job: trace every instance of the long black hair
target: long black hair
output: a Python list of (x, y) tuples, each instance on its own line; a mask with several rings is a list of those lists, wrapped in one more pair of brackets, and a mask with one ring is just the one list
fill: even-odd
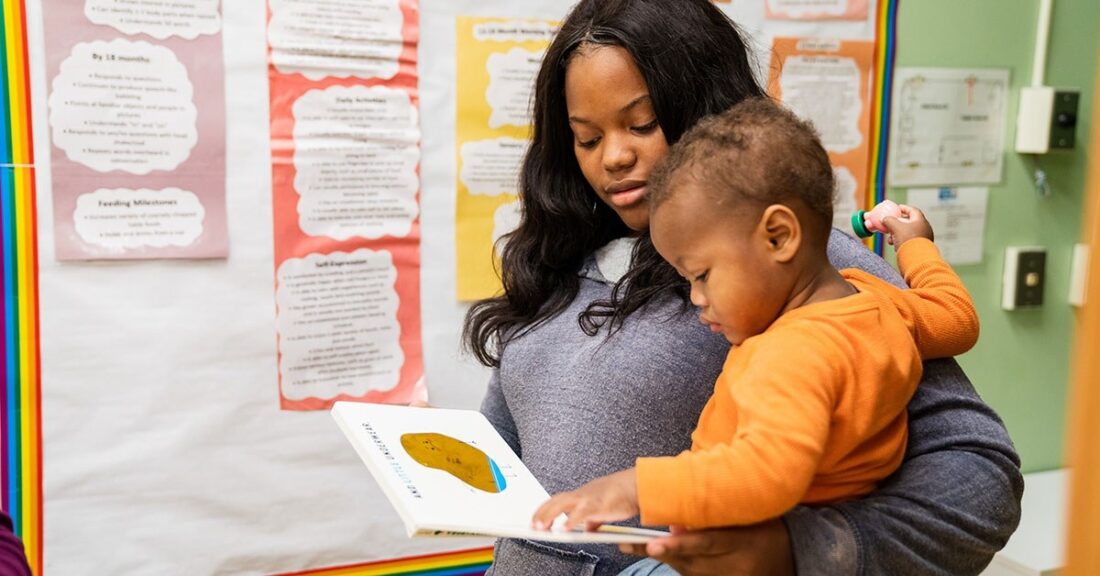
[[(505, 237), (500, 269), (504, 295), (476, 302), (467, 313), (464, 329), (465, 344), (483, 365), (498, 367), (503, 346), (515, 337), (564, 311), (577, 295), (580, 284), (578, 273), (587, 256), (609, 241), (631, 233), (616, 213), (599, 200), (577, 164), (565, 97), (565, 71), (572, 57), (581, 46), (604, 45), (621, 47), (631, 55), (645, 81), (659, 125), (670, 145), (702, 117), (723, 111), (746, 98), (766, 95), (754, 76), (747, 45), (734, 23), (708, 0), (581, 0), (571, 11), (544, 55), (534, 89), (532, 140), (521, 169), (519, 192), (522, 218), (517, 229)], [(654, 249), (646, 232), (635, 246), (630, 270), (614, 287), (611, 299), (591, 303), (578, 319), (585, 332), (593, 336), (608, 319), (613, 332), (625, 318), (660, 294), (674, 293), (687, 303), (688, 286)]]

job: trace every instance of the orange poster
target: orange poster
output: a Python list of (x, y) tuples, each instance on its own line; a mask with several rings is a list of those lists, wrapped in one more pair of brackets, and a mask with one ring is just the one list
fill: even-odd
[(869, 12), (868, 0), (766, 0), (765, 7), (766, 19), (781, 20), (866, 20)]
[(269, 0), (268, 27), (277, 341), (280, 407), (289, 410), (325, 409), (338, 399), (401, 403), (424, 397), (420, 324), (419, 133), (417, 85), (418, 0)]
[(874, 42), (801, 38), (775, 38), (768, 91), (801, 117), (813, 122), (830, 157), (836, 178), (837, 192), (834, 208), (834, 226), (851, 233), (848, 222), (853, 211), (864, 207), (867, 203), (867, 185), (869, 170), (870, 93), (872, 85)]

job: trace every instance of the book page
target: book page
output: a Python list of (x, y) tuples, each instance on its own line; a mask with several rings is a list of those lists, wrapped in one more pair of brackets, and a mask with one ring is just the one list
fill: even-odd
[(642, 542), (665, 533), (657, 531), (611, 526), (597, 532), (534, 531), (530, 526), (533, 513), (550, 496), (482, 414), (476, 411), (439, 409), (347, 402), (336, 402), (332, 414), (404, 521), (408, 535), (489, 535), (563, 542)]

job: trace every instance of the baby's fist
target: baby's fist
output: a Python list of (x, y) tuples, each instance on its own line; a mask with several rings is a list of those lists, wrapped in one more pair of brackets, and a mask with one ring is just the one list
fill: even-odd
[(881, 221), (888, 234), (887, 241), (897, 249), (908, 240), (919, 237), (934, 240), (934, 231), (921, 210), (915, 207), (904, 205), (899, 205), (899, 217), (887, 216)]

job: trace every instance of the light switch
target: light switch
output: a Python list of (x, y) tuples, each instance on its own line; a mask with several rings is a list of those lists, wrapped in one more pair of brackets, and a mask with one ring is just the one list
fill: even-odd
[(1080, 307), (1084, 305), (1087, 288), (1089, 253), (1089, 247), (1085, 244), (1076, 244), (1074, 247), (1071, 265), (1070, 290), (1069, 289), (1068, 301), (1072, 306)]
[(1044, 296), (1046, 252), (1044, 247), (1006, 247), (1005, 254), (1002, 294), (1002, 308), (1006, 310), (1014, 310), (1022, 308), (1034, 308), (1042, 305)]

